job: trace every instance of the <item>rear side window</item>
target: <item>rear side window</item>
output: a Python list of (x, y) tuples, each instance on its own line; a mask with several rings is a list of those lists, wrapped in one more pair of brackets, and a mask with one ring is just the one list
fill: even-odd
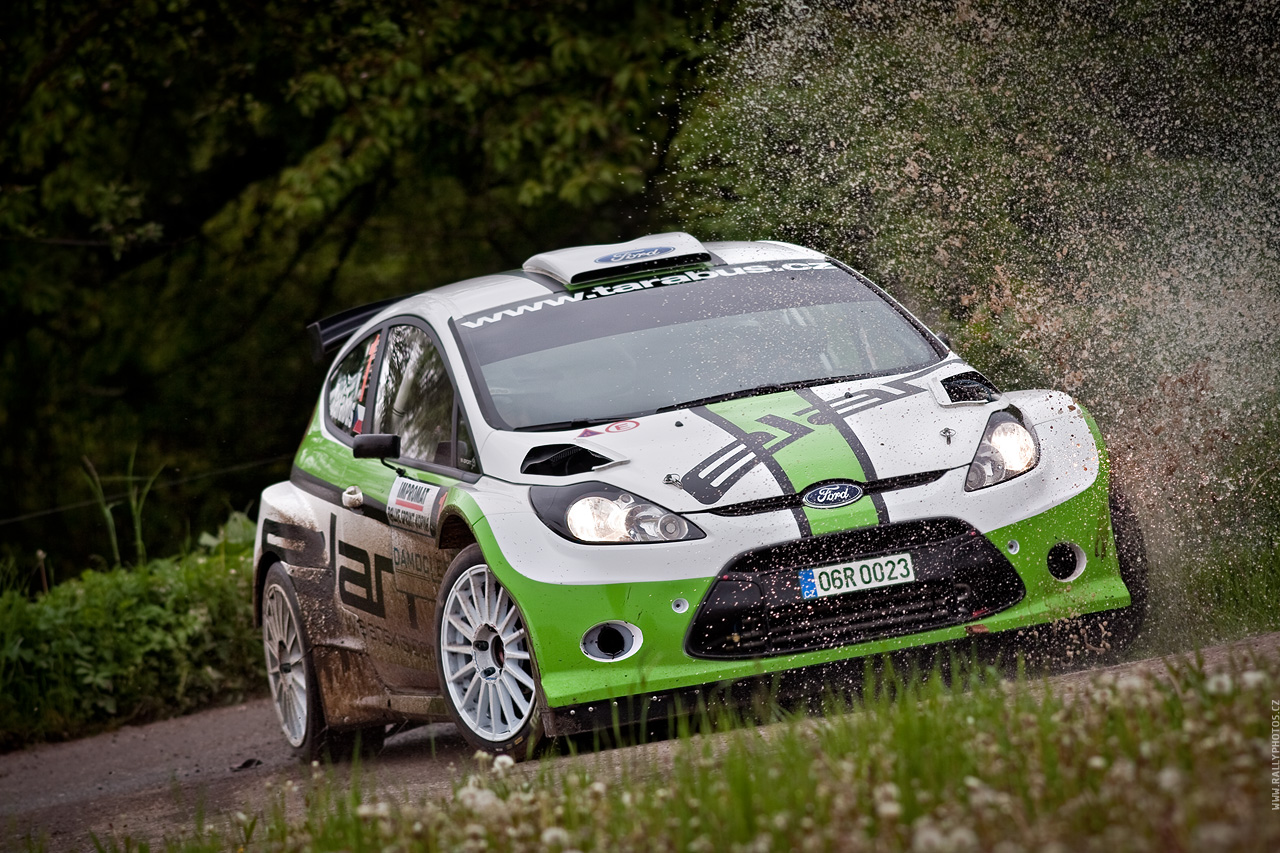
[(451, 441), (453, 430), (454, 390), (440, 353), (427, 333), (417, 326), (401, 325), (392, 327), (389, 333), (388, 346), (380, 381), (377, 432), (401, 435), (402, 458), (451, 467), (455, 466)]
[(370, 382), (382, 334), (375, 332), (350, 351), (342, 360), (330, 379), (327, 391), (327, 415), (333, 428), (346, 436), (354, 436), (366, 432), (367, 408), (370, 402)]

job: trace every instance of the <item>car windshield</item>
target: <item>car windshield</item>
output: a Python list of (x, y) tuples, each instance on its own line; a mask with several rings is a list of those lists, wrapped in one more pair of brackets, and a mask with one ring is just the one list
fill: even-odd
[(495, 427), (511, 429), (554, 429), (608, 422), (735, 396), (867, 376), (897, 373), (935, 363), (940, 357), (927, 340), (899, 311), (856, 278), (824, 261), (718, 268), (552, 295), (462, 318), (453, 325), (469, 363), (484, 414)]

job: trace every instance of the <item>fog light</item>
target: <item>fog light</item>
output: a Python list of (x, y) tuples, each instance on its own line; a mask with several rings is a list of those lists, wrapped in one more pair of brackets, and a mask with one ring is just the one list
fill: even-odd
[(1087, 559), (1082, 549), (1077, 544), (1064, 542), (1055, 545), (1048, 551), (1047, 564), (1048, 570), (1055, 579), (1065, 582), (1073, 581), (1080, 576), (1086, 565)]
[(609, 621), (594, 626), (583, 635), (580, 648), (587, 657), (600, 662), (612, 662), (626, 659), (636, 652), (642, 644), (642, 634), (637, 627), (621, 621)]

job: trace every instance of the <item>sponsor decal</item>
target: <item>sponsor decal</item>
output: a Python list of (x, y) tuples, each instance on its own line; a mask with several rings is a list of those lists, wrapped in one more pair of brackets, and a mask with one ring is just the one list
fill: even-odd
[[(780, 432), (760, 431), (742, 432), (707, 410), (697, 410), (699, 414), (736, 436), (736, 440), (717, 449), (679, 478), (687, 491), (701, 503), (708, 505), (718, 502), (759, 463), (772, 463), (774, 455), (788, 445), (818, 428), (830, 425), (838, 429), (854, 453), (866, 477), (874, 480), (875, 472), (871, 461), (847, 420), (855, 414), (926, 392), (925, 388), (910, 383), (955, 361), (948, 360), (911, 374), (829, 400), (821, 399), (812, 388), (798, 389), (795, 393), (811, 404), (785, 417), (772, 414), (756, 419), (761, 425)], [(881, 509), (882, 499), (876, 494), (871, 497), (884, 521), (888, 518)]]
[(370, 555), (369, 551), (344, 541), (338, 543), (338, 558), (349, 562), (345, 565), (339, 564), (337, 578), (339, 598), (345, 605), (379, 618), (385, 618), (386, 613), (385, 606), (383, 575), (394, 573), (392, 558), (379, 554)]
[(611, 285), (600, 285), (502, 309), (491, 314), (479, 314), (460, 321), (460, 325), (466, 328), (473, 329), (500, 322), (507, 318), (517, 318), (529, 313), (592, 299), (650, 288), (708, 280), (720, 277), (761, 274), (836, 269), (833, 263), (825, 261), (793, 261), (774, 265), (756, 264), (733, 267), (723, 267), (707, 270), (694, 270)]
[(597, 436), (602, 434), (602, 432), (587, 428), (580, 432), (577, 437), (582, 438)]
[(397, 477), (392, 486), (387, 506), (387, 521), (393, 526), (430, 536), (434, 535), (436, 527), (436, 501), (443, 493), (441, 487), (432, 485), (407, 478)]
[(618, 433), (630, 431), (640, 426), (638, 422), (634, 420), (625, 420), (610, 424), (604, 429), (608, 433)]
[(846, 482), (825, 484), (811, 488), (802, 495), (802, 502), (808, 507), (821, 509), (845, 507), (856, 502), (863, 496), (863, 490), (858, 484)]
[[(719, 448), (679, 478), (686, 492), (705, 505), (715, 504), (758, 464), (767, 459), (770, 463), (774, 454), (814, 431), (805, 425), (771, 413), (759, 418), (755, 421), (768, 429), (744, 433), (707, 409), (698, 409), (698, 413), (736, 435), (735, 440)], [(779, 469), (775, 474), (781, 484), (786, 478)]]
[(283, 561), (291, 565), (315, 568), (327, 567), (330, 563), (326, 550), (324, 534), (308, 527), (267, 518), (262, 521), (262, 549), (276, 552)]
[(675, 251), (675, 247), (650, 247), (617, 252), (595, 259), (594, 264), (610, 264), (640, 261), (656, 257)]

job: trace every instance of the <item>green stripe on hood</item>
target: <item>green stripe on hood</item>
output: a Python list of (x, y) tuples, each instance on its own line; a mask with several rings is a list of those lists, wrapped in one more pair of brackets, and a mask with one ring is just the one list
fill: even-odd
[[(790, 391), (715, 403), (705, 408), (750, 438), (748, 445), (774, 475), (784, 493), (798, 493), (814, 483), (834, 479), (866, 482), (869, 477), (849, 441), (852, 437), (841, 430), (833, 418), (796, 392)], [(879, 524), (878, 511), (871, 498), (865, 497), (846, 507), (822, 509), (803, 508), (813, 535)]]

